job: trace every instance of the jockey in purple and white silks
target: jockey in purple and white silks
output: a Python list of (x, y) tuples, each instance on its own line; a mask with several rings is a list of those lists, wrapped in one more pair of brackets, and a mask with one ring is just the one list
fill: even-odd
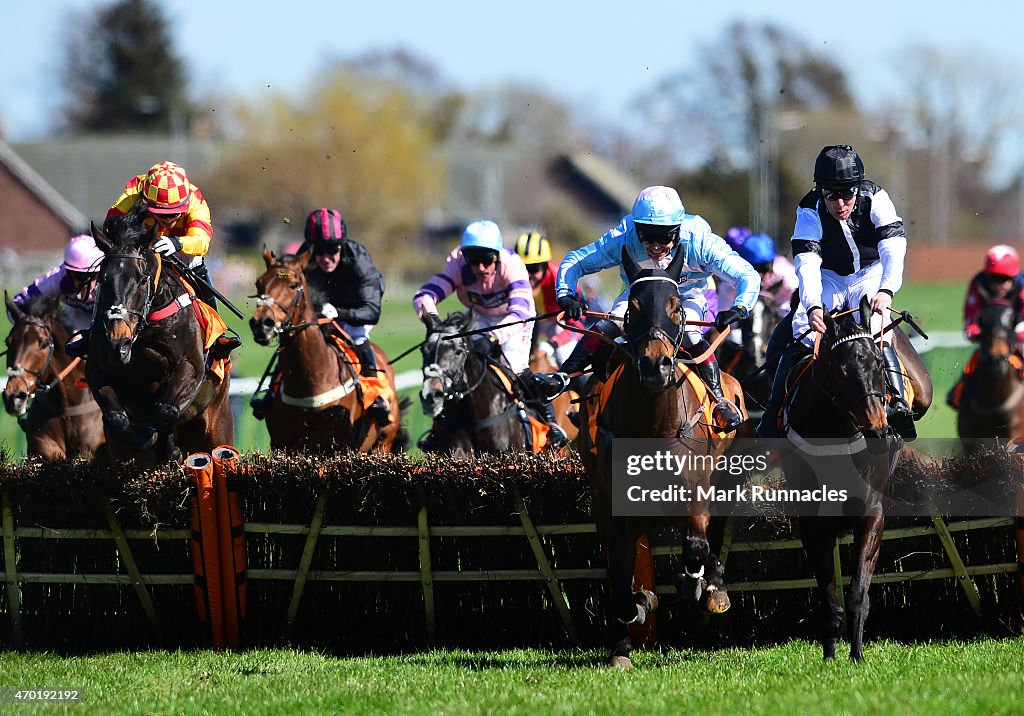
[[(104, 255), (90, 235), (80, 235), (72, 238), (66, 246), (62, 262), (37, 278), (14, 296), (13, 301), (21, 308), (30, 300), (42, 296), (58, 299), (67, 309), (61, 313), (61, 320), (72, 333), (90, 328), (96, 295), (96, 276)], [(79, 342), (74, 340), (68, 343), (71, 348), (68, 355), (77, 355), (74, 346)]]
[[(615, 301), (610, 313), (618, 318), (625, 315), (629, 290), (621, 258), (624, 245), (643, 268), (666, 268), (678, 251), (685, 251), (685, 261), (679, 280), (679, 293), (687, 321), (704, 321), (707, 304), (708, 279), (715, 275), (736, 286), (736, 299), (734, 305), (718, 314), (715, 321), (719, 330), (746, 317), (758, 296), (760, 279), (753, 268), (712, 231), (708, 223), (700, 216), (685, 213), (679, 194), (671, 187), (655, 186), (641, 190), (630, 213), (619, 224), (590, 244), (569, 252), (561, 263), (556, 286), (559, 303), (569, 318), (578, 318), (584, 310), (572, 289), (586, 275), (617, 266), (627, 288)], [(714, 415), (719, 428), (728, 431), (735, 429), (742, 421), (742, 413), (723, 395), (718, 364), (713, 353), (696, 369), (716, 400)], [(564, 373), (582, 372), (589, 364), (593, 352), (602, 340), (593, 334), (584, 337), (561, 367)], [(704, 353), (710, 348), (699, 325), (687, 325), (683, 344), (693, 355)], [(593, 327), (612, 339), (621, 334), (621, 328), (615, 321), (603, 319)]]

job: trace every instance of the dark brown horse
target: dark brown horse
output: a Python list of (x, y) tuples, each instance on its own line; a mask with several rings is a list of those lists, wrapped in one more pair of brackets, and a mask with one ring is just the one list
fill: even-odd
[[(273, 449), (325, 452), (346, 448), (365, 452), (374, 451), (389, 452), (404, 448), (405, 432), (401, 425), (401, 405), (391, 405), (393, 420), (384, 426), (366, 415), (358, 386), (358, 372), (321, 330), (303, 271), (310, 261), (308, 252), (288, 261), (281, 261), (265, 246), (263, 256), (267, 269), (256, 281), (256, 309), (250, 323), (255, 342), (266, 347), (277, 337), (279, 343), (281, 383), (275, 391), (272, 406), (265, 417)], [(394, 388), (393, 369), (382, 351), (373, 345), (378, 367)]]
[(981, 330), (974, 370), (965, 378), (957, 422), (958, 434), (966, 449), (976, 448), (984, 444), (1024, 435), (1024, 382), (1019, 367), (1013, 363), (1019, 360), (1013, 307), (1006, 303), (994, 302), (984, 308), (979, 320)]
[(851, 659), (858, 662), (863, 656), (864, 627), (869, 611), (869, 589), (879, 554), (885, 519), (882, 507), (882, 496), (895, 461), (892, 456), (899, 443), (892, 442), (886, 414), (886, 385), (881, 352), (872, 336), (868, 318), (871, 312), (866, 296), (860, 303), (860, 320), (851, 312), (825, 316), (826, 331), (820, 340), (819, 352), (810, 364), (798, 363), (792, 373), (799, 376), (787, 407), (788, 439), (797, 447), (782, 458), (787, 487), (817, 488), (823, 476), (818, 474), (821, 464), (803, 456), (814, 453), (824, 441), (837, 448), (845, 446), (844, 458), (856, 467), (861, 480), (874, 489), (865, 491), (863, 508), (854, 516), (800, 516), (799, 523), (801, 538), (817, 582), (822, 601), (820, 624), (824, 658), (834, 658), (843, 615), (838, 598), (833, 552), (839, 534), (852, 528), (854, 534), (852, 580), (845, 600)]
[(205, 333), (198, 319), (198, 311), (181, 276), (150, 247), (154, 237), (152, 228), (145, 227), (146, 209), (142, 204), (126, 214), (111, 219), (103, 231), (93, 227), (93, 236), (105, 256), (101, 263), (86, 371), (89, 386), (101, 408), (112, 459), (133, 458), (148, 464), (180, 460), (183, 453), (206, 452), (233, 441), (233, 419), (228, 398), (230, 375), (218, 378), (209, 372), (204, 351)]
[(92, 456), (105, 441), (101, 413), (88, 388), (79, 383), (84, 377), (83, 363), (64, 354), (64, 346), (69, 337), (69, 330), (59, 320), (59, 303), (52, 299), (38, 298), (28, 301), (22, 309), (10, 299), (5, 297), (8, 312), (14, 319), (14, 325), (7, 337), (7, 366), (8, 380), (3, 396), (5, 411), (17, 418), (27, 437), (27, 453), (48, 460), (57, 460)]
[[(591, 411), (596, 411), (596, 442), (587, 429), (581, 430), (578, 441), (580, 454), (592, 487), (594, 519), (608, 558), (614, 630), (611, 666), (630, 669), (633, 645), (626, 625), (643, 623), (659, 602), (651, 591), (632, 592), (637, 537), (662, 524), (679, 526), (685, 534), (682, 559), (683, 573), (678, 576), (680, 594), (686, 599), (695, 600), (709, 613), (724, 613), (730, 605), (724, 582), (724, 571), (717, 556), (725, 518), (710, 518), (707, 500), (695, 499), (670, 517), (617, 517), (613, 511), (612, 438), (652, 439), (714, 459), (728, 451), (737, 433), (721, 435), (703, 418), (701, 401), (676, 361), (685, 330), (684, 312), (677, 288), (685, 253), (680, 251), (665, 270), (643, 270), (625, 248), (622, 262), (630, 282), (629, 305), (624, 325), (629, 355), (604, 405), (595, 408), (595, 401), (583, 401), (580, 425), (588, 425)], [(696, 494), (696, 487), (709, 488), (715, 459), (697, 462), (679, 475), (680, 485)], [(722, 373), (723, 392), (746, 414), (740, 389), (734, 378)], [(749, 435), (751, 425), (745, 422), (741, 430)]]

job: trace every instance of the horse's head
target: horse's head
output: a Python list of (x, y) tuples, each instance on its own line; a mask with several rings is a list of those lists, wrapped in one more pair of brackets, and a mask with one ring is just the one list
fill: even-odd
[(424, 413), (431, 417), (436, 417), (443, 411), (446, 399), (455, 396), (460, 386), (465, 386), (465, 369), (471, 355), (470, 343), (466, 337), (448, 338), (444, 337), (460, 333), (467, 329), (469, 322), (468, 314), (455, 313), (450, 315), (443, 321), (433, 314), (424, 314), (422, 319), (427, 329), (426, 338), (421, 348), (422, 358), (423, 381), (420, 398)]
[(46, 391), (45, 382), (52, 369), (56, 348), (53, 324), (58, 306), (56, 301), (42, 297), (29, 301), (23, 310), (5, 293), (5, 301), (8, 313), (15, 323), (6, 339), (8, 380), (3, 393), (4, 408), (9, 415), (20, 417), (26, 413), (37, 391)]
[(979, 337), (979, 346), (982, 359), (993, 363), (1006, 362), (1009, 357), (1016, 349), (1016, 339), (1014, 313), (1012, 306), (1006, 301), (993, 301), (984, 307), (979, 318), (979, 327), (981, 331)]
[(309, 259), (309, 252), (302, 253), (290, 261), (281, 261), (266, 245), (262, 253), (267, 269), (256, 281), (256, 294), (250, 297), (255, 299), (256, 307), (250, 325), (255, 342), (265, 346), (270, 344), (275, 337), (285, 332), (304, 319), (308, 304), (308, 291), (303, 270)]
[[(153, 227), (145, 225), (146, 209), (144, 204), (138, 204), (127, 214), (111, 217), (102, 230), (93, 225), (92, 233), (97, 245), (104, 253), (97, 279), (97, 289), (93, 323), (93, 335), (95, 339), (97, 323), (101, 328), (103, 338), (112, 355), (123, 365), (130, 363), (132, 347), (145, 327), (159, 278), (160, 260), (150, 247), (154, 237)], [(91, 347), (99, 348), (94, 340)]]
[(870, 325), (871, 308), (867, 297), (861, 297), (859, 319), (849, 312), (834, 319), (831, 314), (825, 313), (826, 331), (822, 337), (814, 374), (819, 385), (830, 394), (836, 407), (848, 413), (854, 426), (867, 437), (883, 438), (888, 428), (885, 405), (886, 387), (881, 353), (872, 335)]
[(636, 364), (642, 384), (653, 392), (662, 392), (675, 383), (675, 358), (684, 336), (685, 322), (683, 306), (678, 294), (678, 282), (684, 259), (684, 252), (679, 250), (666, 269), (643, 269), (624, 245), (622, 252), (623, 267), (629, 282), (628, 307), (624, 324), (624, 332)]

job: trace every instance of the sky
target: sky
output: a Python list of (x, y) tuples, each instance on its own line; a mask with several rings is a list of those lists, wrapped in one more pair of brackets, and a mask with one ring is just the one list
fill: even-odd
[[(669, 74), (697, 66), (699, 48), (723, 36), (725, 27), (735, 20), (772, 21), (830, 55), (847, 73), (856, 96), (866, 107), (895, 94), (896, 51), (918, 41), (959, 53), (986, 53), (1017, 74), (1024, 70), (1024, 4), (1018, 0), (996, 0), (977, 4), (938, 0), (827, 2), (783, 0), (706, 1), (662, 0), (515, 0), (503, 3), (390, 0), (327, 0), (282, 2), (278, 0), (180, 0), (166, 4), (178, 55), (185, 61), (193, 92), (252, 97), (266, 87), (300, 92), (326, 58), (355, 55), (372, 50), (403, 48), (436, 66), (446, 81), (467, 91), (516, 80), (543, 89), (602, 123), (626, 122), (632, 99)], [(95, 8), (100, 0), (10, 0), (4, 10), (5, 33), (0, 48), (0, 115), (9, 141), (24, 141), (47, 135), (57, 103), (62, 37), (68, 10)]]

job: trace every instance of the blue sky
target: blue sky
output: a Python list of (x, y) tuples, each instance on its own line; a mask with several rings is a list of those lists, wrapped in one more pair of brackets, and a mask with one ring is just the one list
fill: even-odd
[[(999, 0), (983, 3), (860, 0), (856, 2), (775, 1), (702, 2), (639, 0), (632, 2), (515, 0), (509, 3), (392, 1), (275, 1), (178, 0), (167, 3), (177, 50), (186, 63), (193, 89), (251, 96), (264, 87), (300, 90), (326, 57), (402, 46), (435, 65), (447, 80), (466, 90), (512, 80), (533, 84), (592, 114), (595, 120), (616, 122), (625, 118), (631, 98), (670, 73), (695, 66), (697, 46), (721, 36), (725, 26), (737, 19), (774, 22), (829, 53), (848, 73), (858, 98), (869, 107), (878, 98), (895, 94), (897, 85), (891, 80), (897, 50), (917, 41), (964, 53), (987, 53), (1016, 74), (1024, 70), (1024, 3)], [(42, 136), (50, 129), (66, 11), (94, 7), (98, 0), (27, 0), (10, 2), (4, 12), (4, 27), (22, 30), (6, 33), (0, 48), (0, 114), (9, 139), (16, 141)]]

